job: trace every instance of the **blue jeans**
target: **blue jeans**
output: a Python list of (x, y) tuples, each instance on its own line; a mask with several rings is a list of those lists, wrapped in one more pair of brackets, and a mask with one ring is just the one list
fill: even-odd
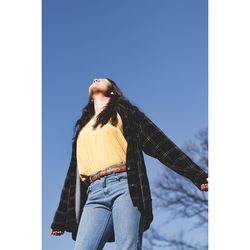
[(88, 197), (83, 210), (76, 238), (74, 250), (98, 250), (103, 248), (109, 237), (113, 226), (114, 230), (116, 247), (119, 250), (142, 250), (142, 241), (144, 222), (141, 216), (141, 214), (137, 207), (133, 206), (128, 187), (127, 172), (125, 172), (113, 173), (102, 177), (93, 182), (91, 182), (87, 190)]

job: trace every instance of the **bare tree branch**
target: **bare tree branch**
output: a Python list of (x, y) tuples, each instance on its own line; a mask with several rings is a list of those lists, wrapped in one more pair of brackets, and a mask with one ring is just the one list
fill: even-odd
[[(154, 187), (152, 190), (152, 195), (154, 200), (155, 208), (161, 210), (168, 211), (169, 215), (165, 222), (167, 224), (178, 219), (190, 219), (193, 223), (193, 227), (189, 230), (207, 230), (208, 218), (208, 196), (206, 192), (201, 192), (191, 181), (184, 177), (179, 175), (169, 168), (164, 166), (159, 178), (153, 183)], [(148, 246), (145, 246), (145, 249), (153, 249), (156, 247), (165, 249), (180, 250), (196, 250), (207, 249), (207, 244), (206, 241), (202, 247), (196, 242), (189, 243), (185, 241), (185, 236), (188, 232), (180, 232), (177, 237), (172, 237), (160, 234), (158, 231), (151, 226), (149, 230), (145, 234), (144, 238)], [(207, 172), (208, 168), (208, 132), (206, 128), (199, 131), (195, 136), (195, 140), (190, 140), (181, 148), (186, 154), (202, 168)]]

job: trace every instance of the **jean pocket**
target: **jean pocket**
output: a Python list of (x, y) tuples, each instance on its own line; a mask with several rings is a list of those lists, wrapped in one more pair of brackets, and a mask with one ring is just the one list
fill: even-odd
[(127, 180), (127, 172), (125, 171), (121, 172), (118, 172), (116, 177), (117, 177), (119, 181), (123, 181)]

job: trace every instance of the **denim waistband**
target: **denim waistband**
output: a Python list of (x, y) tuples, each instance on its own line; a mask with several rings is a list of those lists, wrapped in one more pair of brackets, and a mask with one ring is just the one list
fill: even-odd
[[(118, 166), (120, 166), (126, 164), (126, 162), (121, 163), (117, 164), (116, 164), (102, 170), (106, 170), (114, 168)], [(89, 182), (92, 183), (94, 182), (90, 180), (90, 177), (96, 174), (98, 172), (95, 173), (90, 175), (88, 179)], [(116, 173), (113, 173), (100, 177), (101, 178), (105, 177), (109, 175), (118, 174)]]
[(103, 176), (99, 179), (95, 180), (94, 182), (90, 182), (90, 183), (88, 187), (88, 191), (90, 188), (90, 190), (94, 189), (93, 190), (97, 189), (104, 188), (110, 183), (114, 183), (114, 181), (120, 181), (122, 179), (127, 179), (127, 172), (125, 171), (121, 171), (123, 172), (116, 172)]

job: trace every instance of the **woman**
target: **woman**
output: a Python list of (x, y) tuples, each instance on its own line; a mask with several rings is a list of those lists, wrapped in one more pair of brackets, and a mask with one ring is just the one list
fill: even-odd
[(198, 166), (175, 144), (142, 112), (125, 98), (115, 82), (108, 78), (95, 79), (89, 88), (89, 102), (83, 109), (82, 115), (75, 125), (76, 132), (73, 138), (72, 154), (69, 168), (61, 195), (61, 199), (51, 226), (51, 235), (62, 235), (65, 231), (72, 232), (72, 238), (76, 241), (74, 250), (102, 249), (107, 241), (111, 242), (115, 241), (118, 249), (141, 249), (143, 232), (148, 229), (153, 219), (151, 194), (142, 151), (153, 157), (183, 176), (190, 179), (201, 191), (208, 191), (208, 175)]

